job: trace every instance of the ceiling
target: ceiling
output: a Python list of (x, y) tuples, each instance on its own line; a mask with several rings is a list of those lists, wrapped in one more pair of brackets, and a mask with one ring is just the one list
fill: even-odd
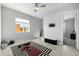
[(34, 5), (36, 4), (32, 3), (2, 3), (3, 6), (10, 8), (14, 10), (16, 10), (27, 14), (38, 18), (41, 19), (43, 18), (44, 14), (46, 14), (46, 13), (54, 10), (58, 8), (62, 7), (69, 4), (67, 3), (42, 3), (47, 5), (46, 6), (45, 8), (39, 8), (37, 12), (34, 12)]

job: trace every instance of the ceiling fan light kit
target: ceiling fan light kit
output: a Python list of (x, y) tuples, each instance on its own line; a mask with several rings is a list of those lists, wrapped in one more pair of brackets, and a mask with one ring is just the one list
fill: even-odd
[(47, 7), (46, 6), (45, 4), (41, 5), (38, 4), (40, 3), (35, 3), (35, 7), (34, 12), (37, 12), (38, 9), (43, 7)]
[(38, 9), (38, 7), (35, 7), (34, 11), (35, 13)]

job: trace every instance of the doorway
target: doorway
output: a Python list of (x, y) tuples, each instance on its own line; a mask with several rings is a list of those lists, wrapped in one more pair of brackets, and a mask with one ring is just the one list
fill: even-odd
[[(73, 15), (71, 14), (67, 14), (69, 15), (65, 15), (64, 18), (64, 22), (63, 29), (64, 27), (63, 32), (63, 45), (66, 45), (74, 47), (76, 46), (76, 42), (75, 44), (76, 40), (76, 33), (75, 28), (76, 30), (75, 23), (75, 17), (73, 13)], [(71, 16), (72, 16), (72, 17), (71, 18)]]

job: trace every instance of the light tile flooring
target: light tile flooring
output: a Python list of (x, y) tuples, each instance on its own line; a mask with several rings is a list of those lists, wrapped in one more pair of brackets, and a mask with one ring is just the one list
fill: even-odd
[(64, 44), (66, 45), (75, 47), (75, 43), (76, 45), (75, 41), (77, 41), (73, 39), (69, 39), (71, 38), (69, 37), (64, 36), (63, 43)]
[[(53, 50), (50, 55), (55, 56), (79, 56), (79, 50), (78, 50), (73, 47), (68, 46), (64, 45), (65, 46), (59, 47), (58, 48)], [(54, 51), (54, 52), (53, 53), (53, 51)]]
[(52, 49), (52, 53), (51, 51), (50, 56), (79, 56), (79, 50), (78, 50), (75, 48), (71, 46), (63, 45), (63, 46), (48, 44), (50, 43), (45, 43), (45, 42), (41, 40), (37, 41), (39, 40), (35, 40), (35, 42), (39, 42), (38, 43), (43, 45)]

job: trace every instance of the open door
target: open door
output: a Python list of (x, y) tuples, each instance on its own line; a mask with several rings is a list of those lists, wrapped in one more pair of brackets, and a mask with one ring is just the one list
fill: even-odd
[(63, 15), (63, 45), (68, 45), (69, 46), (76, 47), (77, 42), (76, 44), (77, 39), (76, 36), (77, 38), (76, 34), (77, 35), (76, 31), (77, 32), (76, 28), (77, 30), (76, 20), (76, 16), (77, 12), (75, 11), (68, 11), (70, 12), (65, 12)]

